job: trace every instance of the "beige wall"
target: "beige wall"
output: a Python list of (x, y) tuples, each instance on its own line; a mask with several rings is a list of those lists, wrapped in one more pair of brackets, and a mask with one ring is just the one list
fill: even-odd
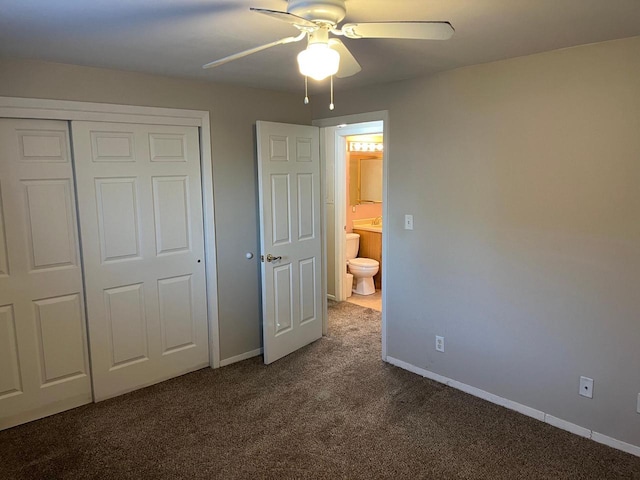
[[(335, 112), (327, 111), (325, 98), (313, 98), (314, 119), (389, 109), (389, 180), (387, 282), (388, 355), (630, 443), (640, 446), (640, 414), (635, 412), (640, 379), (640, 37), (636, 37), (460, 69), (428, 78), (337, 93)], [(578, 396), (578, 381), (581, 374), (596, 379), (593, 400)], [(446, 353), (435, 352), (434, 335), (446, 336)], [(414, 231), (402, 230), (404, 213), (414, 214)]]
[[(221, 358), (226, 359), (261, 347), (260, 328), (259, 243), (258, 235), (257, 180), (254, 139), (255, 120), (263, 120), (310, 124), (310, 109), (302, 104), (300, 95), (244, 88), (127, 72), (32, 61), (0, 59), (0, 96), (28, 97), (205, 110), (210, 111), (218, 271), (219, 314)], [(245, 260), (245, 252), (257, 253), (253, 260)]]

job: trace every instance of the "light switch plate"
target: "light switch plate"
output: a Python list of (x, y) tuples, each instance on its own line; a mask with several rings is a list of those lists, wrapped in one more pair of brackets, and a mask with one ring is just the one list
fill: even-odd
[(404, 218), (404, 229), (407, 230), (413, 230), (413, 216), (414, 215), (406, 214)]

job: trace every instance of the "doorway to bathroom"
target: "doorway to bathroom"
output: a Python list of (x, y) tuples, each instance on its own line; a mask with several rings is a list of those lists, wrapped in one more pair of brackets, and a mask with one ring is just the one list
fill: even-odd
[[(387, 146), (388, 112), (382, 111), (313, 121), (315, 125), (320, 127), (321, 151), (324, 173), (324, 204), (326, 255), (326, 280), (327, 296), (330, 300), (347, 301), (382, 312), (382, 357), (386, 357), (386, 326), (385, 309), (386, 299), (385, 290), (386, 278), (384, 264), (387, 246), (386, 217), (387, 205), (385, 201), (387, 194), (388, 151)], [(355, 255), (355, 267), (349, 268), (347, 264), (347, 233), (358, 235), (358, 249)], [(361, 284), (369, 283), (374, 288), (367, 288)]]
[(351, 303), (381, 311), (382, 307), (382, 266), (383, 172), (384, 154), (383, 132), (345, 136), (346, 150), (339, 153), (344, 156), (343, 167), (345, 178), (341, 185), (345, 190), (346, 201), (344, 205), (345, 213), (346, 248), (345, 252), (346, 274), (343, 283), (343, 295), (345, 300)]

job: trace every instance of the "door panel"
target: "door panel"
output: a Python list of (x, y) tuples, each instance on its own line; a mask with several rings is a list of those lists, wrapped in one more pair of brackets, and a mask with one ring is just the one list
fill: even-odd
[(0, 119), (0, 428), (5, 428), (91, 402), (92, 398), (89, 374), (82, 278), (79, 257), (76, 211), (68, 138), (69, 134), (66, 122), (30, 120)]
[(94, 162), (135, 162), (134, 145), (134, 134), (127, 132), (113, 132), (91, 131), (91, 147), (92, 151), (91, 160)]
[(84, 262), (86, 275), (87, 299), (95, 398), (101, 400), (209, 365), (199, 143), (198, 128), (88, 122), (72, 122)]
[(144, 298), (143, 283), (106, 289), (104, 290), (105, 306), (105, 315), (108, 328), (108, 333), (110, 360), (109, 369), (120, 367), (129, 363), (148, 360), (147, 329), (144, 305)]
[(292, 266), (290, 262), (285, 265), (273, 268), (273, 290), (275, 313), (274, 317), (275, 323), (275, 336), (281, 335), (283, 332), (287, 332), (291, 330), (293, 323), (293, 313), (294, 307), (293, 303), (292, 280)]
[(77, 266), (76, 224), (72, 209), (73, 203), (73, 191), (70, 179), (63, 180), (23, 180), (22, 184), (24, 188), (27, 211), (28, 232), (31, 266), (32, 270), (68, 266)]
[(16, 326), (13, 305), (0, 307), (0, 365), (4, 365), (0, 372), (0, 399), (7, 396), (22, 392), (21, 371), (20, 373), (18, 354), (18, 343), (16, 331)]
[(34, 301), (34, 305), (39, 347), (43, 385), (49, 384), (71, 377), (85, 375), (84, 364), (83, 346), (85, 339), (80, 296), (75, 294)]
[(65, 130), (56, 130), (57, 126), (52, 123), (50, 127), (36, 128), (30, 129), (28, 124), (24, 128), (20, 128), (16, 131), (18, 139), (19, 151), (19, 160), (25, 162), (35, 162), (39, 164), (52, 162), (57, 163), (68, 163), (69, 159), (67, 141), (69, 133)]
[(140, 250), (140, 239), (139, 235), (140, 229), (137, 196), (137, 178), (96, 178), (95, 182), (98, 222), (102, 262), (135, 258), (139, 258)]
[(188, 160), (186, 156), (187, 147), (186, 142), (186, 137), (181, 134), (166, 134), (152, 133), (149, 135), (150, 147), (150, 156), (152, 162), (187, 162)]
[(314, 175), (310, 174), (297, 174), (298, 190), (297, 194), (298, 202), (298, 241), (311, 240), (315, 237), (315, 214), (317, 209), (314, 194)]
[(4, 214), (4, 210), (2, 198), (2, 181), (0, 178), (0, 277), (9, 275), (9, 270), (8, 255), (6, 245), (6, 232)]
[(316, 280), (316, 258), (303, 259), (299, 262), (300, 272), (299, 278), (300, 282), (299, 288), (300, 292), (300, 310), (301, 314), (300, 319), (301, 324), (315, 320), (317, 316), (317, 306), (315, 293), (317, 289)]
[[(313, 127), (262, 122), (257, 122), (261, 222), (263, 311), (264, 363), (272, 362), (321, 337), (322, 333), (321, 302), (321, 256), (320, 209), (320, 181), (318, 129)], [(268, 253), (277, 258), (269, 261)]]
[(188, 251), (190, 247), (190, 234), (191, 228), (189, 224), (189, 188), (188, 177), (153, 177), (153, 190), (157, 255), (184, 252)]
[(195, 327), (192, 309), (192, 274), (158, 280), (158, 285), (160, 312), (160, 320), (162, 332), (162, 354), (167, 355), (177, 350), (192, 347), (195, 343)]

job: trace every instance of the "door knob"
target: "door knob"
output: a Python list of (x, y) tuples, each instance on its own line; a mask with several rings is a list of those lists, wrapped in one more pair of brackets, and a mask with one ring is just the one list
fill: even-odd
[(274, 256), (271, 254), (267, 254), (266, 259), (267, 262), (274, 262), (282, 259), (282, 257), (280, 256)]

